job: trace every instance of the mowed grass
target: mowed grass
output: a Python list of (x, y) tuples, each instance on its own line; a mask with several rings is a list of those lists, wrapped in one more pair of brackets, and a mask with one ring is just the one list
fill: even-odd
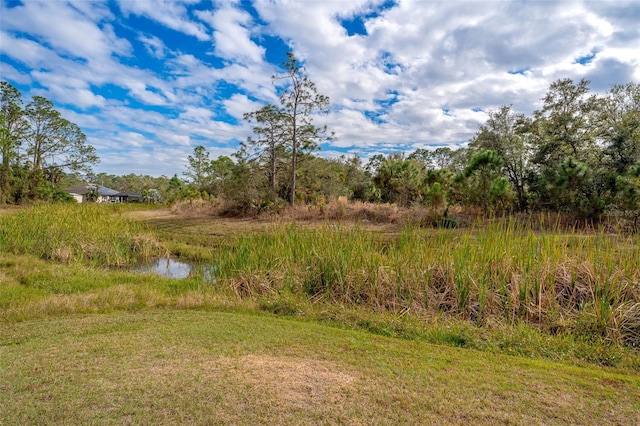
[(0, 325), (0, 423), (7, 425), (42, 424), (449, 424), (593, 424), (638, 424), (640, 420), (640, 376), (636, 373), (505, 356), (391, 338), (273, 316), (244, 313), (145, 309), (140, 311), (51, 318)]

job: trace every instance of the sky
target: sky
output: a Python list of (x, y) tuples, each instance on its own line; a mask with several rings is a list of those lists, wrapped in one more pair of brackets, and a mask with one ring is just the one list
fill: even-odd
[(233, 1), (91, 0), (0, 0), (0, 79), (20, 89), (26, 104), (36, 94), (50, 99), (64, 117), (80, 126), (100, 157), (95, 173), (181, 176), (195, 147), (202, 144), (213, 157), (233, 154), (252, 132), (252, 125), (244, 121), (242, 115), (279, 100), (272, 76), (282, 74), (287, 51), (295, 54), (320, 93), (331, 98), (330, 114), (314, 117), (317, 125), (326, 125), (337, 139), (321, 146), (318, 156), (358, 155), (365, 160), (375, 154), (464, 146), (487, 119), (487, 112), (512, 103), (514, 110), (528, 114), (541, 107), (541, 100), (551, 83), (559, 78), (590, 79), (593, 93), (604, 93), (614, 85), (640, 81), (640, 1), (574, 1), (280, 0)]

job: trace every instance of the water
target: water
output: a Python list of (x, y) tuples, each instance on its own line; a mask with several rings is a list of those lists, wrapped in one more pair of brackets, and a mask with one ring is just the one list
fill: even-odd
[(192, 263), (171, 258), (161, 257), (163, 258), (151, 258), (132, 267), (131, 270), (135, 272), (146, 273), (153, 273), (164, 277), (176, 279), (195, 278), (200, 278), (207, 282), (211, 283), (215, 282), (217, 269), (216, 265), (207, 265)]

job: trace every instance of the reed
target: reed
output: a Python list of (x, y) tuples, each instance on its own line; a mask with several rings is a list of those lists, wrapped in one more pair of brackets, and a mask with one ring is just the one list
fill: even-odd
[(277, 227), (270, 234), (238, 237), (226, 246), (218, 248), (217, 259), (220, 282), (227, 283), (238, 295), (256, 297), (269, 293), (291, 293), (329, 302), (362, 305), (381, 311), (406, 312), (442, 311), (481, 324), (489, 319), (512, 323), (525, 322), (535, 324), (552, 333), (570, 333), (590, 338), (603, 338), (640, 347), (640, 325), (638, 310), (640, 299), (640, 244), (637, 238), (600, 233), (582, 234), (575, 230), (533, 231), (537, 226), (511, 220), (477, 222), (470, 230), (424, 229), (408, 226), (394, 239), (386, 239), (357, 227), (326, 226), (310, 229), (292, 225)]
[(127, 206), (90, 204), (44, 204), (31, 207), (20, 212), (0, 218), (0, 250), (17, 254), (32, 254), (44, 259), (52, 259), (63, 263), (84, 262), (104, 266), (117, 266), (131, 263), (142, 257), (162, 254), (166, 251), (152, 232), (141, 223), (127, 218)]

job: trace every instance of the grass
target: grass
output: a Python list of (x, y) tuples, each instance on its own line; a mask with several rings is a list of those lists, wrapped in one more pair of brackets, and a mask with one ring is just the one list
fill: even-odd
[[(228, 298), (236, 297), (264, 306), (272, 303), (293, 306), (288, 310), (311, 310), (305, 305), (341, 306), (360, 312), (416, 317), (421, 320), (442, 315), (486, 328), (516, 327), (523, 323), (549, 334), (566, 335), (600, 344), (640, 348), (640, 241), (637, 237), (594, 232), (586, 233), (573, 229), (548, 231), (548, 224), (508, 220), (477, 221), (471, 229), (424, 229), (408, 224), (381, 225), (353, 221), (284, 223), (268, 221), (224, 220), (196, 216), (192, 218), (157, 210), (139, 210), (124, 206), (82, 205), (55, 205), (34, 207), (3, 218), (0, 247), (9, 252), (33, 254), (41, 258), (62, 261), (77, 269), (79, 264), (102, 266), (127, 264), (139, 257), (169, 251), (175, 256), (216, 265), (215, 287), (207, 290)], [(66, 293), (99, 289), (112, 278), (86, 273), (76, 280), (68, 280), (66, 269), (61, 274), (62, 283), (31, 274), (18, 280), (32, 290), (43, 284), (28, 284), (41, 278), (49, 292)], [(609, 363), (607, 355), (601, 362)]]
[(204, 282), (201, 277), (178, 280), (117, 270), (87, 266), (79, 263), (68, 265), (58, 264), (23, 255), (0, 254), (0, 323), (15, 323), (64, 315), (159, 309), (237, 310), (262, 311), (306, 321), (326, 323), (334, 326), (365, 330), (379, 335), (481, 350), (489, 352), (612, 366), (640, 371), (640, 357), (637, 352), (603, 340), (586, 339), (567, 333), (552, 335), (524, 322), (512, 324), (497, 322), (478, 324), (443, 313), (434, 314), (430, 312), (395, 312), (387, 310), (373, 310), (367, 307), (316, 300), (289, 292), (278, 293), (271, 291), (258, 295), (240, 297), (230, 288)]
[(107, 266), (130, 264), (138, 258), (166, 253), (153, 234), (143, 225), (125, 216), (128, 206), (122, 205), (85, 204), (44, 204), (25, 209), (2, 218), (2, 228), (0, 232), (0, 250), (20, 254), (30, 254), (46, 259), (50, 259), (64, 263), (81, 262), (89, 262), (93, 264)]
[(378, 336), (368, 333), (249, 313), (146, 310), (52, 319), (0, 325), (0, 424), (100, 424), (142, 423), (165, 424), (186, 423), (209, 424), (434, 424), (636, 424), (640, 419), (640, 379), (638, 375), (485, 353)]
[[(570, 230), (542, 231), (532, 224), (493, 220), (464, 229), (423, 229), (399, 223), (382, 225), (349, 221), (284, 223), (184, 216), (161, 210), (139, 211), (123, 206), (39, 206), (0, 216), (0, 424), (85, 423), (387, 424), (406, 423), (495, 424), (637, 424), (640, 410), (640, 354), (636, 346), (640, 316), (638, 284), (639, 240), (618, 235)], [(196, 276), (181, 281), (134, 273), (108, 265), (122, 265), (157, 249), (217, 265), (217, 280), (211, 284)], [(50, 254), (61, 244), (78, 250), (64, 260)], [(97, 257), (82, 250), (88, 245), (101, 248)], [(149, 249), (139, 250), (132, 241), (150, 241)]]
[(250, 230), (243, 235), (225, 233), (218, 222), (208, 224), (217, 231), (209, 233), (207, 225), (200, 220), (181, 222), (179, 230), (164, 221), (159, 233), (170, 249), (186, 257), (217, 263), (219, 274), (219, 285), (231, 288), (238, 296), (260, 298), (272, 293), (302, 295), (316, 301), (367, 307), (376, 311), (409, 312), (442, 312), (481, 324), (498, 320), (507, 323), (527, 322), (554, 334), (565, 333), (640, 347), (640, 261), (640, 243), (637, 237), (598, 233), (584, 234), (577, 231), (534, 231), (532, 226), (513, 221), (490, 221), (465, 230), (425, 229), (407, 226), (391, 234), (374, 232), (356, 225), (316, 224), (312, 226), (299, 224), (279, 225)]

